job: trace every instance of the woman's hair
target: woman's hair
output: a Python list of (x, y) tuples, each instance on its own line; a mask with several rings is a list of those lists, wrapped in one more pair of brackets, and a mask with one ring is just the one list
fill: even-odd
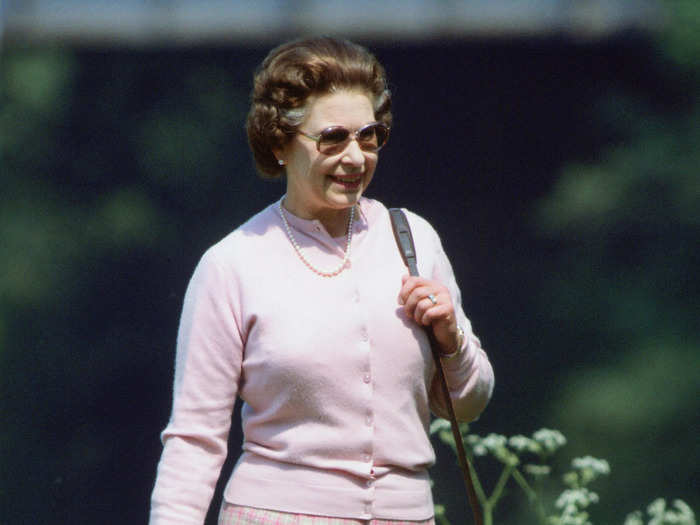
[(384, 69), (374, 56), (365, 48), (350, 41), (324, 37), (290, 41), (272, 50), (255, 72), (251, 106), (246, 123), (248, 137), (258, 171), (263, 178), (278, 178), (285, 172), (273, 153), (273, 149), (282, 148), (292, 140), (305, 116), (306, 104), (310, 96), (326, 94), (344, 89), (355, 89), (368, 93), (374, 106), (375, 120), (391, 125), (391, 98)]

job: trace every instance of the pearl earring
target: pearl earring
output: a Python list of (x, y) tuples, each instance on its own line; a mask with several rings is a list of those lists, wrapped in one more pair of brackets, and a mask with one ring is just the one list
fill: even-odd
[(284, 166), (285, 165), (285, 161), (281, 159), (278, 159), (278, 163), (280, 166)]

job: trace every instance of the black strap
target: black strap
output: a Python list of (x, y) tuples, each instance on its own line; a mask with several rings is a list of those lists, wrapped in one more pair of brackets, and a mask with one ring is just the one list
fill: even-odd
[[(449, 388), (440, 358), (440, 350), (431, 327), (425, 327), (427, 333), (447, 407), (460, 466), (462, 471), (465, 485), (475, 524), (479, 525), (483, 524), (479, 505), (472, 480), (470, 467), (467, 458), (461, 434), (449, 391)], [(390, 208), (389, 211), (394, 235), (401, 255), (412, 276), (418, 276), (417, 261), (416, 253), (411, 230), (404, 212), (398, 208)]]

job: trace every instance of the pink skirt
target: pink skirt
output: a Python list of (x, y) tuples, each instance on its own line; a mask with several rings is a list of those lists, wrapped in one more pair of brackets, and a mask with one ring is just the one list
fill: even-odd
[(224, 503), (219, 514), (218, 525), (435, 525), (434, 519), (415, 521), (388, 520), (378, 519), (365, 520), (348, 518), (327, 517), (280, 512)]

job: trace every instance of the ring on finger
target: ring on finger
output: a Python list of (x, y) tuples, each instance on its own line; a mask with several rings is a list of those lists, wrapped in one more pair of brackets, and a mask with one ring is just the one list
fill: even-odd
[(434, 294), (430, 293), (427, 297), (432, 303), (434, 305), (438, 304), (437, 303), (437, 300)]

